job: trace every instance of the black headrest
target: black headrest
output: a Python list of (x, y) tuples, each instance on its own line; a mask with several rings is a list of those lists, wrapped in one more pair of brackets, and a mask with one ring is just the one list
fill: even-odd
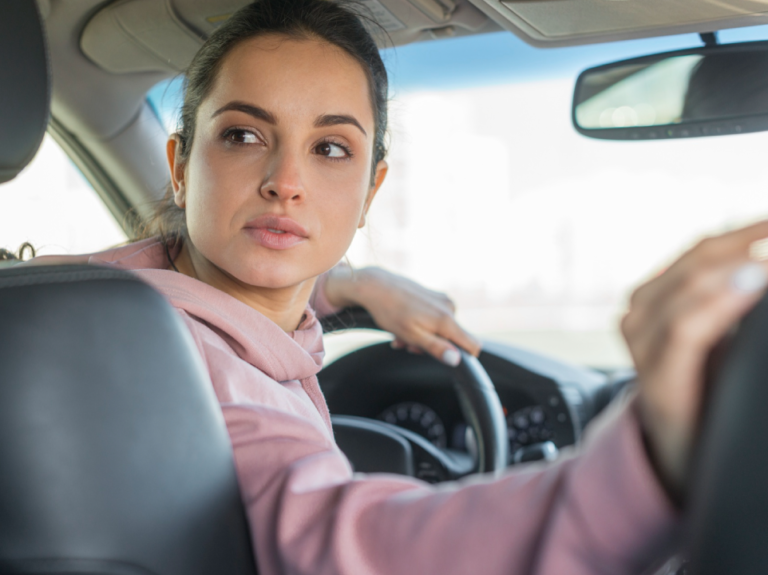
[(176, 312), (156, 291), (126, 272), (89, 266), (18, 266), (0, 271), (0, 573), (192, 575), (255, 575), (255, 564), (226, 428), (208, 375), (189, 333)]
[(33, 158), (42, 140), (48, 123), (50, 103), (50, 85), (45, 38), (37, 3), (33, 0), (1, 0), (0, 5), (0, 183), (13, 179)]

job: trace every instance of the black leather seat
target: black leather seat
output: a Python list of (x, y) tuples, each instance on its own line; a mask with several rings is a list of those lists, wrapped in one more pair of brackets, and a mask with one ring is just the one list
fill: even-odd
[[(153, 575), (254, 574), (255, 570), (248, 528), (238, 488), (229, 440), (207, 373), (186, 330), (172, 307), (155, 291), (126, 272), (89, 266), (19, 266), (0, 271), (0, 566), (0, 573), (46, 574)], [(1, 0), (0, 5), (0, 181), (14, 177), (34, 155), (48, 117), (49, 87), (43, 32), (34, 0)]]

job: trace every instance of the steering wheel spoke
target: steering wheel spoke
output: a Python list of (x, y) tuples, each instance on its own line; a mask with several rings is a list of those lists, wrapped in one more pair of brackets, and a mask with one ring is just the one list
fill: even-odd
[(355, 471), (370, 473), (379, 472), (398, 473), (415, 477), (430, 483), (436, 483), (458, 479), (475, 471), (476, 464), (471, 456), (440, 449), (419, 434), (398, 426), (372, 419), (354, 416), (332, 416), (332, 423), (337, 443), (353, 464)]

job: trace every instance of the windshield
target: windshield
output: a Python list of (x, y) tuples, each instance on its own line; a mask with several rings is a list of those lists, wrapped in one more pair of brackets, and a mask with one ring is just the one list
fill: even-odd
[[(701, 139), (642, 142), (593, 141), (576, 134), (570, 123), (571, 98), (576, 77), (583, 68), (623, 58), (701, 45), (696, 35), (558, 49), (534, 49), (506, 32), (481, 36), (421, 43), (384, 51), (391, 78), (389, 174), (372, 207), (366, 228), (359, 233), (348, 254), (352, 266), (378, 265), (407, 276), (431, 288), (447, 292), (458, 305), (458, 318), (468, 329), (483, 337), (512, 343), (581, 364), (609, 368), (632, 365), (617, 328), (633, 286), (663, 269), (671, 259), (706, 233), (722, 231), (768, 215), (768, 178), (763, 157), (768, 149), (768, 133)], [(148, 99), (171, 132), (174, 128), (181, 96), (181, 79), (156, 85)], [(721, 32), (721, 42), (768, 38), (766, 27)]]

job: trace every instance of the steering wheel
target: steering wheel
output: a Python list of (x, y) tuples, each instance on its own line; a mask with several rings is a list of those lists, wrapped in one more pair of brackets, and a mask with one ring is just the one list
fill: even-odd
[[(336, 441), (358, 471), (387, 471), (413, 475), (432, 482), (454, 479), (474, 472), (500, 474), (508, 464), (508, 443), (506, 419), (495, 387), (479, 361), (462, 350), (462, 361), (457, 367), (451, 368), (426, 355), (422, 361), (435, 363), (448, 370), (463, 414), (476, 439), (476, 453), (473, 464), (468, 465), (449, 453), (438, 448), (421, 436), (403, 428), (373, 419), (348, 416), (332, 416)], [(325, 333), (349, 329), (379, 329), (368, 312), (361, 308), (346, 308), (334, 316), (323, 318), (322, 322)], [(385, 468), (381, 468), (383, 459)]]
[(691, 572), (700, 575), (735, 573), (743, 575), (768, 573), (768, 383), (768, 354), (765, 349), (768, 338), (768, 296), (743, 319), (736, 329), (717, 346), (710, 357), (700, 439), (696, 449), (690, 476), (687, 525), (687, 550), (691, 563)]

